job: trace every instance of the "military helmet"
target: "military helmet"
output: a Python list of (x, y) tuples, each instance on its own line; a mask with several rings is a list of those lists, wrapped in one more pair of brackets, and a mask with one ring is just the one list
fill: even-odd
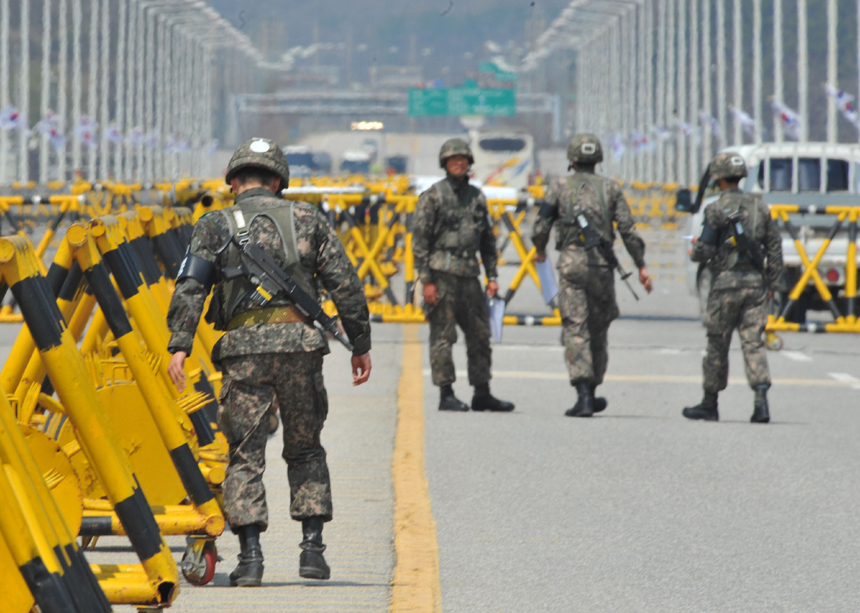
[(269, 171), (280, 177), (282, 181), (281, 188), (286, 188), (289, 183), (289, 169), (287, 160), (283, 151), (277, 144), (270, 140), (262, 138), (252, 138), (241, 145), (234, 153), (228, 165), (225, 180), (228, 185), (239, 170), (251, 167), (261, 168)]
[(440, 150), (439, 157), (440, 167), (444, 169), (448, 158), (458, 155), (463, 155), (468, 157), (470, 164), (474, 164), (474, 158), (470, 147), (468, 143), (462, 139), (458, 138), (453, 138), (444, 142)]
[(603, 156), (601, 143), (598, 137), (593, 134), (584, 133), (578, 134), (572, 138), (568, 146), (567, 153), (567, 157), (570, 162), (586, 164), (596, 164), (603, 161)]
[(711, 174), (715, 180), (724, 179), (740, 179), (747, 176), (747, 166), (745, 160), (740, 154), (731, 152), (724, 152), (716, 155), (711, 162), (709, 168)]

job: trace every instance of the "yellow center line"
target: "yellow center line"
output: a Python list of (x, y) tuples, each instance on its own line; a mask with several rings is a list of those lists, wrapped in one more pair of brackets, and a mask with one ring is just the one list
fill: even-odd
[(398, 419), (392, 465), (395, 499), (394, 523), (396, 562), (392, 584), (392, 596), (389, 610), (393, 613), (416, 612), (441, 613), (441, 588), (439, 572), (438, 546), (425, 469), (424, 450), (424, 401), (422, 367), (422, 345), (419, 341), (417, 324), (403, 325), (402, 368), (398, 392)]

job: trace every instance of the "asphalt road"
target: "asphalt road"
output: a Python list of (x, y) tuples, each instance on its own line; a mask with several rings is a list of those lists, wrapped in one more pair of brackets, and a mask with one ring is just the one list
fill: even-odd
[[(568, 382), (557, 328), (506, 328), (502, 345), (495, 346), (493, 392), (518, 404), (513, 414), (438, 413), (438, 394), (426, 375), (427, 469), (439, 540), (443, 609), (450, 612), (589, 611), (721, 611), (854, 611), (860, 602), (857, 583), (858, 507), (860, 496), (852, 485), (860, 468), (856, 447), (860, 426), (856, 409), (860, 383), (855, 336), (785, 335), (785, 350), (769, 354), (774, 385), (770, 393), (772, 424), (750, 425), (753, 397), (745, 379), (737, 337), (731, 352), (731, 383), (720, 399), (720, 423), (689, 422), (680, 409), (701, 399), (701, 359), (706, 337), (696, 317), (696, 301), (687, 295), (679, 265), (684, 260), (669, 232), (648, 231), (651, 271), (657, 275), (654, 294), (635, 303), (620, 283), (617, 288), (623, 316), (611, 327), (609, 377), (599, 392), (610, 400), (608, 410), (588, 420), (563, 416), (576, 399)], [(455, 391), (466, 401), (472, 395), (465, 376), (465, 352), (459, 346), (454, 355), (459, 372)], [(524, 310), (541, 310), (536, 291), (516, 296)]]
[[(611, 327), (609, 377), (600, 392), (610, 400), (608, 410), (588, 420), (563, 416), (576, 397), (567, 380), (557, 328), (506, 328), (502, 344), (494, 347), (494, 393), (518, 404), (513, 414), (438, 413), (438, 392), (430, 382), (426, 353), (427, 327), (422, 327), (427, 475), (439, 549), (442, 603), (445, 612), (661, 612), (857, 611), (860, 600), (857, 557), (860, 495), (852, 483), (860, 468), (856, 445), (860, 432), (856, 401), (860, 388), (856, 336), (786, 334), (784, 351), (769, 354), (774, 385), (770, 393), (772, 424), (751, 425), (752, 393), (744, 381), (742, 356), (736, 341), (731, 354), (731, 385), (720, 397), (720, 423), (688, 422), (679, 411), (701, 399), (701, 357), (706, 335), (696, 319), (697, 303), (685, 290), (679, 231), (644, 230), (656, 291), (636, 302), (620, 282), (617, 289), (622, 318)], [(356, 390), (348, 384), (348, 355), (337, 346), (325, 366), (332, 410), (322, 437), (329, 452), (337, 518), (325, 531), (334, 578), (326, 585), (296, 577), (298, 526), (286, 516), (287, 491), (278, 438), (270, 440), (266, 481), (273, 509), (272, 527), (263, 539), (267, 558), (266, 589), (235, 591), (225, 586), (238, 549), (229, 532), (217, 544), (224, 559), (210, 587), (184, 586), (174, 608), (181, 611), (387, 611), (396, 556), (392, 537), (394, 501), (391, 468), (402, 345), (400, 326), (379, 324), (374, 331), (373, 382)], [(87, 558), (103, 562), (130, 562), (134, 558), (124, 538), (105, 538)], [(546, 314), (537, 291), (527, 280), (511, 304), (510, 311)], [(462, 341), (454, 350), (459, 379), (454, 389), (465, 400), (470, 399)], [(7, 352), (18, 326), (0, 326), (0, 357)], [(501, 268), (502, 287), (514, 276), (515, 264)], [(184, 548), (182, 537), (169, 538), (178, 561)]]

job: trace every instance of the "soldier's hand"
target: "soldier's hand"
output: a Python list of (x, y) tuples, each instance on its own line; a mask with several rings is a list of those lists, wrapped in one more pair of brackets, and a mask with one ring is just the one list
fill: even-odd
[(438, 302), (438, 293), (435, 284), (429, 283), (425, 283), (423, 286), (423, 296), (424, 300), (427, 304), (434, 305)]
[(648, 272), (647, 268), (643, 266), (643, 267), (639, 269), (639, 278), (640, 282), (643, 286), (645, 288), (646, 292), (650, 294), (653, 288), (652, 279)]
[(486, 291), (488, 297), (493, 297), (497, 295), (499, 287), (497, 281), (489, 281)]
[(537, 251), (534, 257), (534, 261), (537, 263), (541, 263), (547, 260), (547, 255), (544, 251), (543, 253)]
[(168, 366), (168, 373), (177, 389), (180, 393), (184, 391), (186, 383), (186, 376), (184, 370), (184, 363), (187, 356), (187, 353), (183, 351), (177, 351), (172, 357)]
[(371, 369), (371, 360), (369, 352), (359, 356), (353, 356), (351, 361), (353, 374), (353, 385), (356, 386), (360, 385), (368, 381)]

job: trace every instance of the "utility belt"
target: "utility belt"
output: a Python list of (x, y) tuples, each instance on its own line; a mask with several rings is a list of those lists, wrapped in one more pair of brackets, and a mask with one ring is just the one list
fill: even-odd
[(226, 327), (227, 331), (234, 330), (238, 328), (262, 324), (287, 323), (295, 323), (299, 322), (310, 323), (309, 319), (295, 307), (291, 306), (284, 306), (259, 309), (244, 312), (234, 316), (229, 322)]
[(470, 246), (464, 247), (460, 246), (454, 247), (446, 247), (437, 247), (432, 251), (437, 252), (446, 253), (452, 257), (456, 257), (464, 259), (468, 259), (474, 257), (476, 249), (476, 246)]

